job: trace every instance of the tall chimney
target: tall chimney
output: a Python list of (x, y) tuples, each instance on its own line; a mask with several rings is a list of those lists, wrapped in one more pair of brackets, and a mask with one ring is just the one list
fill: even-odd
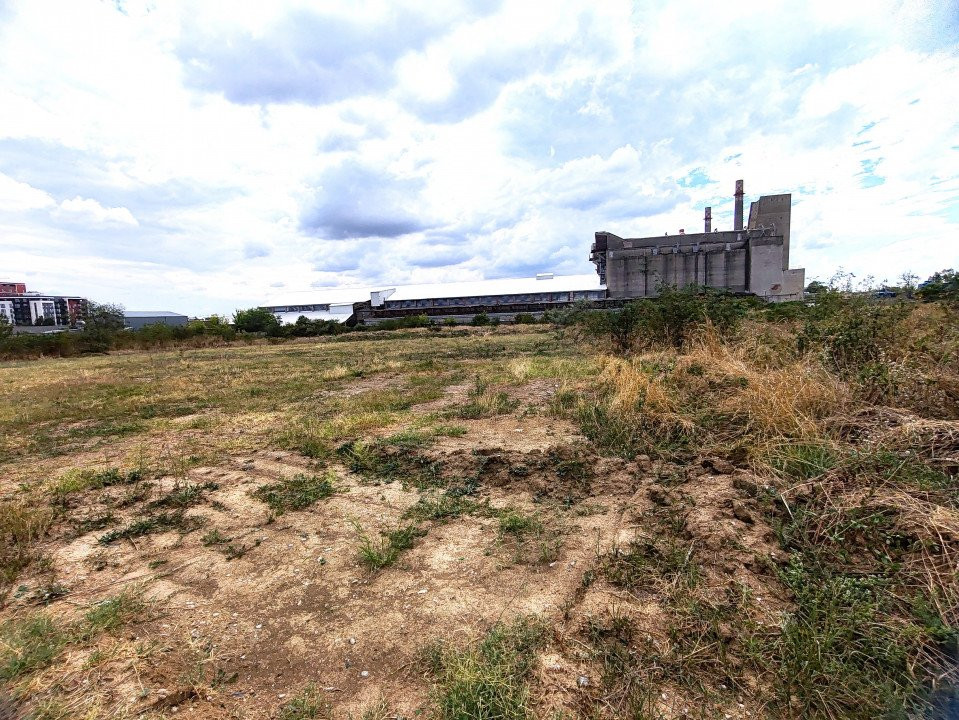
[(735, 190), (734, 231), (741, 231), (743, 228), (743, 198), (744, 194), (743, 187), (743, 180), (741, 179), (736, 181)]
[(704, 219), (705, 223), (705, 233), (710, 233), (712, 228), (711, 223), (711, 207), (705, 207), (705, 215)]

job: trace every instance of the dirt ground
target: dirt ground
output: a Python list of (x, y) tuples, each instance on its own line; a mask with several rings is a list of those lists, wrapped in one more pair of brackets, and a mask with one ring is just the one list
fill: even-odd
[[(50, 540), (44, 548), (69, 594), (51, 606), (66, 613), (129, 586), (153, 602), (152, 618), (103, 643), (107, 660), (90, 669), (81, 653), (50, 669), (62, 691), (110, 714), (136, 716), (146, 712), (181, 717), (270, 717), (298, 690), (311, 683), (325, 691), (339, 714), (357, 713), (384, 697), (397, 716), (411, 717), (429, 706), (429, 688), (418, 659), (425, 644), (434, 639), (473, 640), (498, 621), (530, 613), (549, 619), (555, 634), (536, 677), (538, 704), (544, 709), (578, 708), (589, 692), (590, 660), (576, 640), (585, 618), (618, 603), (633, 605), (647, 635), (659, 635), (655, 602), (643, 605), (603, 582), (584, 583), (604, 551), (629, 542), (642, 527), (642, 515), (668, 492), (657, 481), (680, 470), (597, 456), (572, 424), (534, 411), (548, 404), (558, 384), (537, 380), (511, 389), (527, 412), (458, 422), (466, 429), (459, 437), (442, 437), (425, 452), (453, 472), (466, 470), (478, 454), (484, 457), (476, 499), (497, 507), (553, 515), (563, 543), (555, 560), (541, 563), (518, 560), (497, 534), (496, 518), (468, 516), (430, 525), (427, 534), (394, 565), (372, 574), (357, 561), (358, 528), (371, 533), (396, 525), (422, 493), (398, 481), (374, 483), (334, 463), (336, 494), (305, 509), (272, 517), (264, 504), (250, 496), (254, 489), (300, 473), (319, 472), (315, 462), (295, 452), (263, 449), (190, 469), (185, 477), (160, 477), (155, 495), (184, 483), (216, 485), (187, 516), (202, 518), (202, 530), (160, 533), (103, 545), (98, 530), (68, 540)], [(714, 559), (718, 582), (755, 582), (748, 568), (757, 550), (767, 551), (768, 530), (749, 518), (728, 475), (698, 467), (681, 484), (690, 506), (687, 529)], [(573, 489), (541, 469), (543, 458), (572, 448), (584, 452), (588, 466)], [(200, 541), (212, 528), (249, 550), (233, 560)], [(462, 401), (468, 386), (452, 384), (439, 399), (413, 408), (414, 413), (439, 411)], [(73, 512), (90, 516), (111, 499), (108, 491), (95, 501), (88, 498)], [(682, 717), (684, 700), (662, 693), (661, 710)], [(28, 610), (30, 593), (20, 592), (3, 612), (8, 616)], [(346, 398), (373, 386), (364, 378), (338, 389)], [(729, 717), (747, 717), (749, 709), (730, 698)], [(518, 466), (535, 470), (518, 475), (511, 470)], [(381, 436), (404, 427), (382, 427)], [(20, 589), (31, 587), (31, 578), (23, 577)]]

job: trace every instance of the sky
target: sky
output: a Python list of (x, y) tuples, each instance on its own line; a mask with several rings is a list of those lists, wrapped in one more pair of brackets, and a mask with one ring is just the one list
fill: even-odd
[(791, 267), (805, 267), (807, 280), (830, 278), (838, 269), (895, 282), (905, 271), (923, 277), (959, 261), (959, 2), (906, 0), (742, 0), (735, 3), (627, 0), (493, 0), (296, 2), (159, 0), (0, 0), (0, 279), (25, 281), (30, 289), (81, 295), (138, 310), (165, 309), (196, 316), (224, 313), (325, 287), (369, 286), (592, 272), (588, 250), (597, 229), (632, 238), (702, 228), (703, 206), (713, 206), (713, 227), (731, 229), (735, 179), (744, 178), (747, 203), (762, 194), (793, 193)]

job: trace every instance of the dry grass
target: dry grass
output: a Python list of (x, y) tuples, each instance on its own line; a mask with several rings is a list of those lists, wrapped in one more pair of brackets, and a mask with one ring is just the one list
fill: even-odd
[(746, 447), (752, 462), (763, 464), (771, 449), (785, 440), (826, 441), (822, 420), (842, 409), (849, 399), (848, 390), (811, 359), (781, 358), (774, 364), (770, 355), (757, 357), (751, 337), (735, 343), (722, 342), (709, 330), (683, 350), (660, 350), (628, 356), (604, 356), (601, 361), (601, 395), (593, 401), (600, 405), (604, 416), (615, 425), (642, 428), (648, 446), (667, 454), (672, 449), (694, 445), (700, 452), (723, 455), (738, 447)]

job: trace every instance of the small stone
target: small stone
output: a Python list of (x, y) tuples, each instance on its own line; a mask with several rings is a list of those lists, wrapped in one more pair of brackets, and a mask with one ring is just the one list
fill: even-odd
[(356, 643), (356, 642), (355, 638), (351, 637), (350, 639), (349, 637), (349, 644), (351, 645), (355, 645)]
[(590, 683), (588, 677), (584, 675), (580, 675), (577, 679), (577, 686), (581, 688), (588, 687)]
[(361, 671), (360, 676), (364, 678), (368, 677), (370, 673), (366, 670), (362, 670), (364, 671)]
[(417, 591), (417, 594), (423, 594), (427, 593), (427, 589), (425, 588), (424, 588)]
[(716, 474), (730, 475), (734, 473), (736, 469), (731, 463), (723, 459), (714, 457), (704, 459), (701, 464), (704, 468), (711, 469)]
[(260, 629), (262, 628), (262, 624), (256, 624), (255, 629)]
[(744, 504), (738, 501), (734, 501), (733, 504), (732, 511), (735, 518), (746, 524), (753, 524), (754, 520), (751, 514)]

